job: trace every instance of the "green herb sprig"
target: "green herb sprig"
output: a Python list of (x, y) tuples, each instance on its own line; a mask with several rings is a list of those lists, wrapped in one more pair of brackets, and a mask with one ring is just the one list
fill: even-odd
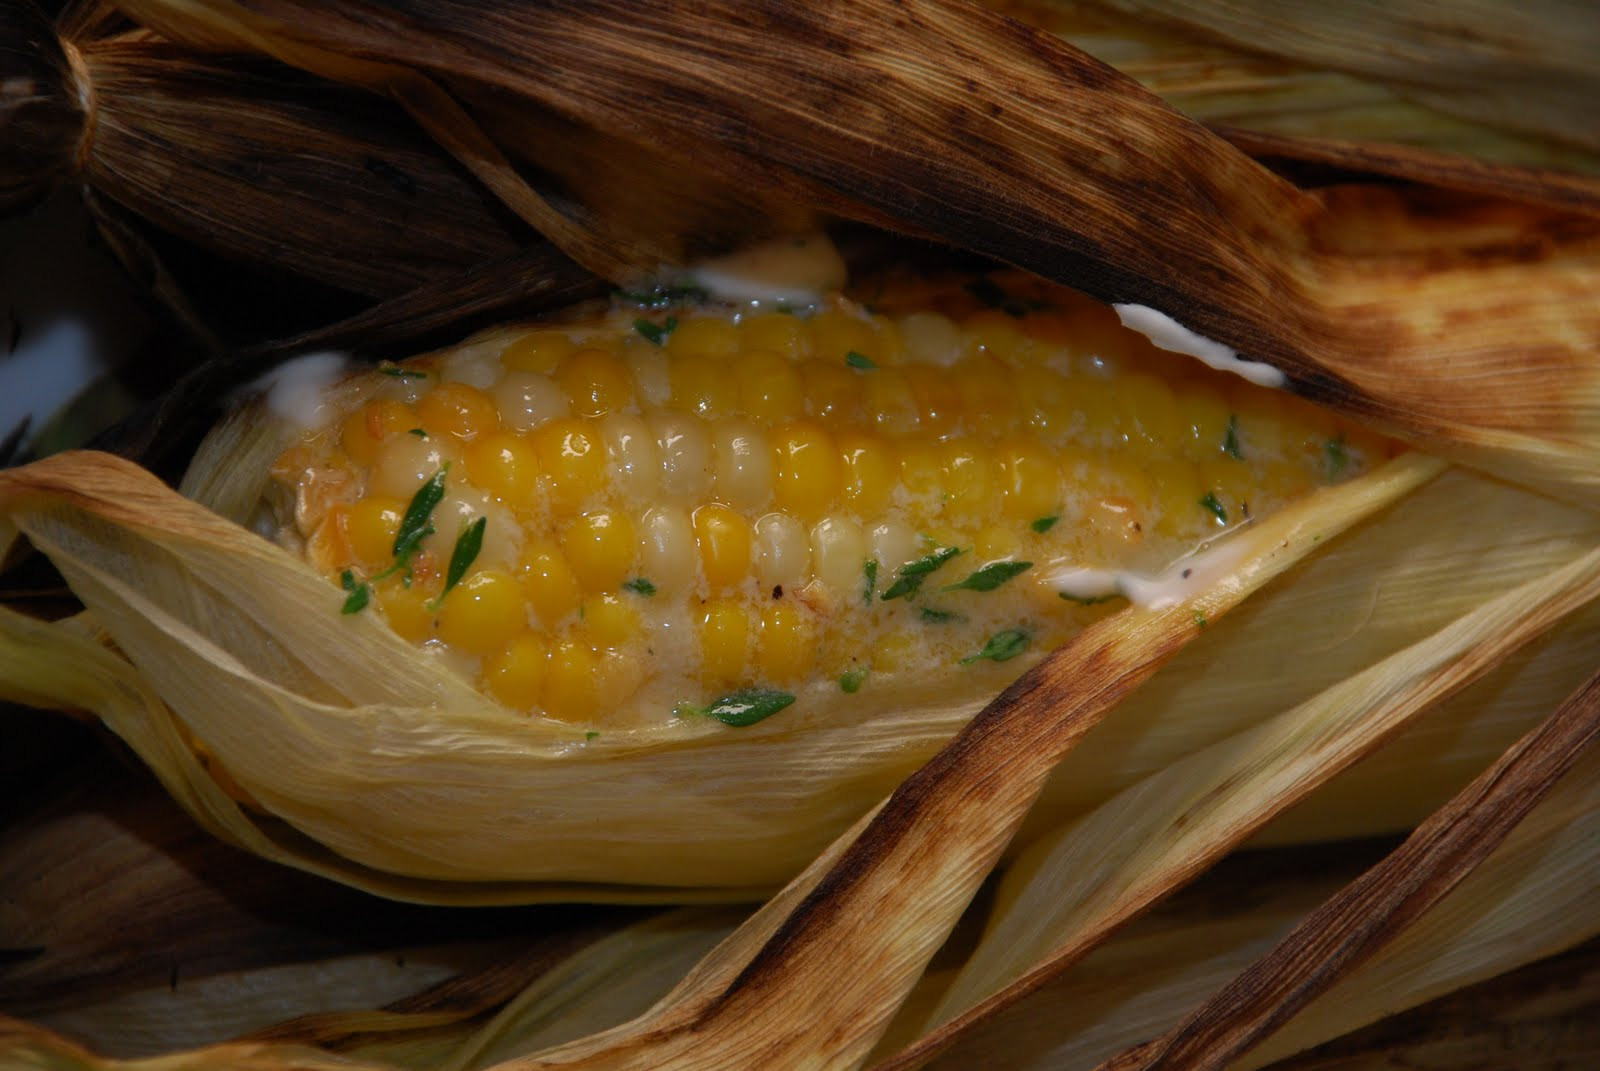
[(1031, 634), (1021, 629), (1010, 629), (995, 633), (988, 640), (983, 649), (975, 654), (960, 659), (960, 664), (965, 665), (981, 660), (1001, 662), (1014, 658), (1026, 651), (1031, 641)]
[(1028, 561), (996, 561), (988, 564), (973, 572), (959, 582), (944, 586), (941, 591), (971, 590), (978, 592), (990, 592), (1029, 569), (1033, 563)]
[(904, 566), (900, 570), (895, 581), (880, 597), (883, 602), (899, 598), (909, 598), (917, 593), (926, 579), (951, 559), (962, 553), (961, 548), (946, 546), (937, 549), (931, 553)]

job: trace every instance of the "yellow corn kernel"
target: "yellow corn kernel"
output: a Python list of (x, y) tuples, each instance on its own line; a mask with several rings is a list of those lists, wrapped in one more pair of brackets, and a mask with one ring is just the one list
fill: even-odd
[(936, 366), (947, 366), (955, 362), (961, 354), (963, 342), (959, 328), (948, 318), (936, 312), (912, 312), (900, 321), (902, 343), (908, 360), (913, 363)]
[(1121, 440), (1118, 425), (1119, 410), (1115, 395), (1115, 382), (1110, 378), (1097, 375), (1073, 376), (1069, 381), (1073, 406), (1081, 414), (1084, 440), (1094, 445), (1107, 445)]
[(1031, 429), (1041, 434), (1059, 436), (1071, 434), (1075, 429), (1077, 414), (1072, 402), (1071, 391), (1067, 378), (1050, 368), (1031, 365), (1016, 372), (1016, 393), (1021, 403), (1023, 421)]
[(510, 370), (549, 375), (563, 359), (577, 348), (577, 344), (563, 332), (548, 330), (536, 330), (524, 334), (510, 343), (503, 352), (501, 359), (505, 367)]
[(891, 435), (906, 435), (918, 430), (921, 424), (921, 409), (906, 377), (899, 368), (879, 368), (861, 373), (861, 389), (862, 405), (869, 422), (881, 432)]
[(392, 631), (409, 642), (419, 644), (431, 638), (435, 625), (435, 613), (429, 605), (433, 593), (417, 582), (406, 585), (402, 576), (396, 575), (376, 583), (374, 590), (374, 601)]
[(419, 487), (447, 465), (457, 459), (458, 449), (453, 441), (440, 436), (420, 437), (408, 434), (390, 437), (380, 446), (370, 479), (370, 488), (375, 494), (409, 500)]
[(558, 544), (547, 540), (532, 542), (524, 549), (521, 568), (523, 592), (529, 604), (544, 624), (550, 626), (575, 611), (581, 601), (581, 589), (577, 578)]
[(514, 507), (527, 508), (538, 485), (538, 461), (536, 451), (527, 437), (513, 432), (500, 431), (482, 437), (465, 446), (463, 457), (466, 477), (474, 485)]
[(842, 364), (849, 353), (856, 352), (877, 363), (888, 363), (880, 360), (879, 336), (870, 323), (851, 313), (836, 308), (815, 314), (806, 324), (811, 341), (811, 353), (820, 360)]
[(948, 442), (941, 445), (944, 490), (946, 509), (956, 514), (967, 516), (984, 516), (990, 511), (995, 488), (995, 481), (992, 462), (987, 449), (979, 443), (969, 439)]
[(777, 508), (806, 520), (818, 518), (832, 505), (839, 492), (841, 462), (832, 436), (817, 424), (797, 420), (774, 429), (771, 439), (774, 462), (774, 494)]
[(586, 347), (565, 357), (555, 371), (554, 378), (566, 393), (573, 413), (581, 417), (594, 418), (623, 409), (633, 401), (633, 381), (629, 370), (620, 357), (606, 350)]
[(763, 515), (754, 523), (753, 564), (756, 580), (762, 591), (797, 589), (805, 581), (810, 569), (810, 543), (804, 524), (788, 514), (775, 512)]
[(342, 421), (340, 442), (346, 454), (359, 465), (370, 466), (376, 461), (382, 443), (393, 436), (405, 433), (418, 425), (417, 416), (410, 407), (398, 401), (383, 399), (369, 401)]
[(895, 451), (882, 440), (870, 435), (846, 432), (839, 435), (837, 443), (841, 459), (841, 492), (843, 503), (860, 517), (875, 517), (887, 506), (898, 479), (899, 461)]
[(1116, 382), (1116, 396), (1119, 407), (1119, 427), (1130, 436), (1136, 435), (1149, 444), (1168, 449), (1181, 441), (1187, 429), (1183, 426), (1174, 395), (1169, 387), (1154, 376), (1142, 374), (1120, 376)]
[(899, 460), (900, 483), (908, 493), (927, 502), (939, 504), (942, 495), (943, 468), (940, 445), (934, 442), (919, 440), (906, 440), (895, 445)]
[(714, 474), (714, 492), (718, 499), (740, 510), (751, 511), (764, 507), (772, 498), (772, 453), (765, 434), (751, 421), (735, 418), (718, 422), (712, 429), (712, 447)]
[(973, 540), (974, 559), (985, 562), (1018, 558), (1022, 552), (1022, 535), (1016, 528), (996, 525), (989, 525), (980, 529)]
[(565, 721), (582, 723), (591, 719), (600, 711), (600, 696), (598, 672), (602, 664), (602, 656), (593, 651), (587, 643), (570, 637), (557, 640), (551, 647), (545, 669), (542, 706), (549, 717)]
[(962, 327), (969, 353), (975, 355), (983, 354), (1004, 359), (1011, 359), (1022, 349), (1025, 339), (1019, 328), (1017, 319), (998, 309), (985, 309), (970, 316), (964, 320)]
[(670, 363), (666, 353), (659, 347), (641, 338), (630, 338), (621, 346), (621, 357), (634, 383), (636, 396), (641, 407), (647, 408), (665, 406), (671, 399)]
[(918, 425), (926, 434), (940, 436), (955, 431), (962, 413), (962, 401), (958, 388), (945, 369), (928, 365), (907, 365), (902, 371), (918, 409)]
[(346, 530), (350, 546), (357, 563), (370, 572), (382, 571), (393, 560), (393, 546), (406, 505), (402, 500), (379, 496), (364, 499), (349, 507)]
[(744, 606), (738, 600), (718, 599), (706, 603), (700, 621), (700, 646), (703, 676), (712, 683), (731, 683), (745, 676), (749, 644), (749, 620)]
[(615, 591), (632, 573), (638, 543), (634, 524), (626, 514), (618, 511), (591, 511), (569, 522), (564, 532), (564, 545), (567, 559), (575, 576), (584, 590), (592, 592)]
[(609, 593), (587, 601), (584, 605), (582, 633), (596, 650), (615, 649), (639, 637), (641, 633), (639, 612), (626, 599)]
[(1062, 490), (1057, 456), (1040, 441), (1029, 437), (1012, 437), (1001, 441), (994, 450), (1003, 514), (1017, 521), (1030, 523), (1040, 518), (1057, 514), (1062, 500)]
[(641, 660), (628, 653), (610, 650), (599, 654), (596, 672), (596, 688), (599, 710), (602, 716), (615, 711), (625, 703), (638, 689), (645, 677), (645, 668)]
[(806, 356), (809, 344), (803, 323), (799, 318), (791, 314), (772, 312), (746, 317), (740, 325), (743, 347), (746, 351), (768, 351), (792, 358)]
[(490, 391), (505, 426), (516, 431), (528, 432), (549, 420), (569, 416), (570, 408), (566, 392), (549, 376), (523, 371), (513, 371), (507, 373)]
[(439, 638), (449, 645), (472, 654), (485, 655), (499, 651), (527, 625), (526, 602), (522, 588), (514, 577), (501, 570), (482, 570), (469, 576), (445, 597), (438, 619)]
[(744, 518), (732, 510), (720, 505), (707, 505), (694, 510), (693, 523), (703, 573), (711, 591), (722, 591), (745, 581), (750, 577), (751, 531)]
[(762, 607), (756, 654), (756, 665), (760, 679), (773, 682), (790, 681), (803, 675), (809, 667), (813, 653), (814, 629), (806, 611), (792, 598), (769, 600)]
[(737, 411), (739, 400), (739, 387), (726, 360), (699, 353), (673, 354), (669, 368), (671, 405), (675, 408), (710, 419), (730, 416)]
[(835, 515), (820, 520), (811, 530), (811, 560), (816, 577), (829, 589), (835, 599), (849, 603), (861, 597), (865, 591), (865, 564), (869, 556), (867, 539), (859, 524), (846, 517)]
[(525, 631), (513, 638), (503, 650), (486, 660), (483, 671), (484, 681), (491, 695), (512, 709), (528, 711), (538, 707), (543, 693), (549, 657), (549, 644), (541, 634)]
[(425, 395), (417, 404), (417, 415), (422, 427), (431, 435), (450, 435), (462, 440), (470, 440), (497, 430), (499, 425), (499, 416), (496, 404), (488, 395), (465, 383), (450, 382), (441, 384)]
[(542, 480), (549, 489), (551, 506), (559, 512), (576, 512), (585, 502), (598, 496), (606, 487), (606, 450), (598, 428), (588, 422), (568, 418), (547, 422), (531, 434)]
[(660, 485), (660, 464), (655, 437), (643, 419), (631, 413), (613, 413), (601, 420), (601, 430), (606, 443), (609, 472), (613, 486), (624, 499), (636, 502), (646, 502), (654, 499)]
[(678, 507), (654, 507), (643, 515), (641, 527), (640, 569), (643, 577), (663, 592), (679, 592), (690, 586), (694, 578), (697, 553), (693, 527), (687, 511)]
[(1002, 434), (1013, 429), (1019, 420), (1018, 404), (1014, 391), (1014, 373), (1008, 366), (990, 356), (970, 358), (959, 363), (951, 373), (965, 403), (965, 425), (969, 432), (990, 435)]
[(692, 354), (721, 358), (733, 357), (739, 350), (739, 333), (737, 327), (726, 318), (714, 315), (681, 319), (677, 327), (665, 339), (666, 350), (674, 356)]
[(793, 363), (776, 353), (756, 351), (746, 353), (734, 363), (733, 370), (738, 386), (741, 411), (754, 420), (769, 424), (791, 419), (800, 415), (803, 409), (801, 377)]
[(842, 362), (834, 363), (817, 360), (809, 360), (802, 363), (799, 368), (807, 410), (809, 414), (830, 426), (841, 426), (859, 422), (861, 418), (858, 374)]
[(690, 415), (669, 410), (649, 413), (646, 423), (655, 439), (660, 468), (660, 486), (664, 495), (692, 502), (701, 501), (708, 497), (712, 478), (712, 460), (710, 440), (705, 423)]

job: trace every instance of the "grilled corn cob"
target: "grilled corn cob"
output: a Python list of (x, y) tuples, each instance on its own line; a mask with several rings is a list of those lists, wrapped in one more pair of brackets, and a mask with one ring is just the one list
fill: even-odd
[(347, 591), (346, 613), (379, 613), (398, 634), (444, 658), (507, 706), (575, 723), (640, 726), (696, 709), (742, 724), (813, 686), (854, 694), (895, 673), (959, 672), (1056, 645), (1151, 575), (1215, 537), (1319, 485), (1357, 474), (1387, 454), (1387, 444), (1289, 398), (1159, 351), (1101, 304), (1023, 277), (982, 277), (881, 296), (873, 311), (840, 298), (797, 312), (698, 305), (655, 309), (620, 299), (609, 314), (588, 323), (505, 332), (344, 382), (321, 418), (276, 460), (277, 535)]

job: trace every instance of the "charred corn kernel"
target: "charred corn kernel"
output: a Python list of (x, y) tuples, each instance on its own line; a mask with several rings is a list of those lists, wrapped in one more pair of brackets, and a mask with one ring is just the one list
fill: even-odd
[(860, 524), (846, 517), (835, 515), (821, 519), (810, 531), (812, 567), (816, 578), (827, 587), (836, 599), (854, 599), (865, 594), (867, 581), (863, 570), (869, 557), (868, 542)]
[(579, 582), (560, 546), (553, 541), (544, 540), (533, 543), (524, 550), (522, 566), (522, 589), (527, 602), (545, 625), (552, 625), (576, 610), (581, 600), (581, 590)]
[(623, 511), (590, 511), (569, 522), (565, 530), (563, 543), (570, 566), (581, 587), (590, 592), (614, 591), (632, 574), (638, 545), (635, 527), (631, 519)]
[(653, 501), (659, 488), (659, 459), (655, 437), (642, 418), (630, 413), (614, 413), (601, 420), (601, 429), (606, 445), (608, 470), (614, 490), (625, 500), (635, 503)]
[(939, 313), (929, 312), (913, 312), (902, 319), (899, 325), (907, 361), (939, 367), (948, 366), (961, 357), (963, 341), (960, 330), (954, 322)]
[(457, 448), (442, 437), (430, 436), (426, 438), (405, 434), (392, 437), (381, 445), (372, 471), (371, 488), (376, 494), (408, 500), (420, 486), (448, 464), (458, 459)]
[(385, 399), (374, 399), (345, 418), (341, 426), (341, 446), (352, 461), (364, 466), (371, 466), (376, 461), (382, 444), (391, 437), (405, 433), (418, 425), (418, 419), (414, 411), (407, 405), (397, 401)]
[(542, 693), (542, 707), (549, 716), (563, 720), (581, 723), (592, 719), (600, 712), (601, 702), (598, 674), (604, 658), (581, 640), (568, 637), (556, 641), (551, 646), (545, 669)]
[(522, 371), (512, 371), (503, 376), (490, 392), (505, 426), (513, 430), (527, 432), (548, 421), (569, 415), (570, 409), (566, 392), (550, 376)]
[(840, 460), (835, 443), (827, 431), (812, 422), (797, 421), (775, 428), (771, 437), (774, 477), (774, 496), (777, 507), (807, 520), (819, 517), (832, 505), (838, 495), (840, 482)]
[(640, 560), (641, 576), (657, 589), (667, 592), (678, 592), (690, 587), (694, 579), (697, 553), (693, 527), (687, 511), (678, 507), (655, 507), (646, 512), (642, 518)]
[(387, 567), (393, 557), (393, 547), (406, 504), (398, 499), (377, 496), (360, 500), (348, 509), (347, 534), (355, 562), (370, 572), (378, 572)]
[(794, 315), (774, 312), (755, 315), (745, 318), (741, 324), (742, 346), (747, 351), (764, 351), (780, 354), (789, 358), (805, 357), (810, 348), (803, 321)]
[(739, 406), (739, 388), (727, 360), (699, 353), (676, 354), (672, 356), (669, 373), (671, 405), (678, 409), (710, 419), (732, 416)]
[(773, 463), (770, 445), (765, 434), (751, 421), (736, 418), (720, 422), (712, 430), (712, 448), (714, 471), (713, 491), (718, 499), (739, 510), (751, 511), (764, 507), (771, 501), (773, 484)]
[(608, 593), (584, 603), (583, 631), (589, 641), (596, 649), (615, 649), (630, 641), (638, 638), (641, 632), (639, 611), (627, 601), (615, 594)]
[(578, 346), (566, 333), (555, 330), (537, 330), (523, 334), (509, 344), (502, 355), (501, 360), (505, 367), (510, 370), (547, 375), (554, 371), (562, 359), (574, 351)]
[(466, 478), (479, 487), (514, 507), (529, 506), (538, 484), (538, 462), (535, 450), (528, 438), (517, 433), (501, 431), (476, 439), (465, 447), (463, 454)]
[(841, 362), (836, 363), (819, 360), (809, 360), (800, 365), (803, 392), (809, 414), (829, 426), (843, 426), (861, 420), (861, 406), (858, 374)]
[(438, 635), (446, 644), (471, 654), (486, 655), (499, 651), (527, 625), (526, 603), (521, 587), (513, 576), (501, 570), (483, 570), (470, 575), (445, 596), (438, 618)]
[(724, 506), (708, 505), (694, 510), (693, 524), (702, 572), (711, 591), (716, 592), (730, 588), (749, 578), (752, 540), (750, 526), (740, 514)]
[(891, 435), (906, 435), (917, 431), (921, 423), (921, 413), (918, 402), (904, 374), (898, 368), (878, 368), (863, 373), (861, 390), (864, 407), (874, 425), (880, 432)]
[[(399, 635), (430, 648), (508, 706), (571, 720), (661, 718), (677, 698), (699, 705), (728, 687), (769, 686), (851, 702), (834, 679), (842, 667), (939, 675), (1007, 629), (1027, 628), (1037, 655), (1101, 613), (1063, 602), (1046, 579), (1070, 568), (1151, 571), (1307, 490), (1369, 469), (1391, 446), (1288, 398), (1153, 348), (1102, 306), (1014, 273), (994, 272), (980, 291), (956, 281), (887, 289), (873, 316), (842, 300), (825, 301), (814, 316), (682, 308), (645, 312), (662, 335), (638, 332), (633, 311), (618, 309), (600, 322), (486, 336), (403, 366), (420, 373), (338, 386), (327, 424), (291, 443), (270, 471), (283, 488), (281, 544), (299, 547), (320, 573), (371, 585), (370, 607)], [(391, 576), (403, 517), (432, 501), (421, 540)], [(465, 578), (441, 599), (449, 565), (469, 531), (480, 538)], [(995, 587), (962, 582), (1003, 560), (1034, 563)], [(417, 490), (438, 477), (437, 502)]]
[(747, 667), (750, 629), (747, 612), (742, 602), (729, 599), (717, 599), (706, 603), (699, 622), (699, 632), (702, 673), (707, 680), (714, 683), (731, 683), (743, 677)]
[(572, 413), (580, 417), (593, 418), (621, 410), (631, 402), (633, 397), (632, 376), (621, 358), (610, 351), (594, 348), (583, 348), (562, 359), (554, 374), (554, 379), (566, 393)]
[(692, 416), (668, 410), (653, 413), (646, 421), (656, 441), (660, 470), (661, 491), (668, 497), (690, 502), (703, 499), (710, 491), (712, 477), (710, 440), (704, 423)]
[(746, 352), (734, 363), (733, 370), (738, 384), (740, 412), (762, 424), (773, 424), (801, 416), (803, 409), (801, 377), (793, 362), (776, 353), (765, 351)]
[(842, 363), (850, 352), (856, 352), (878, 363), (888, 363), (878, 359), (882, 355), (872, 352), (878, 349), (878, 336), (869, 322), (856, 314), (843, 310), (828, 310), (814, 315), (808, 323), (813, 355), (822, 361)]
[(876, 516), (886, 508), (897, 482), (899, 462), (893, 450), (877, 437), (858, 433), (843, 433), (837, 440), (841, 461), (841, 497), (843, 503), (860, 516)]
[(499, 416), (495, 401), (483, 392), (465, 383), (452, 382), (441, 384), (423, 396), (416, 406), (418, 420), (429, 435), (450, 435), (465, 442), (498, 430)]
[(813, 631), (808, 615), (794, 599), (773, 599), (762, 607), (756, 650), (756, 662), (760, 679), (777, 682), (789, 682), (803, 675), (812, 659)]
[(607, 484), (606, 449), (596, 424), (571, 418), (566, 418), (546, 423), (531, 433), (542, 481), (548, 489), (551, 506), (559, 512), (576, 512), (585, 503), (597, 497)]
[(773, 592), (775, 597), (780, 590), (792, 592), (804, 583), (810, 571), (810, 543), (806, 529), (800, 521), (786, 513), (767, 513), (755, 521), (752, 551), (755, 575), (760, 590)]
[(1029, 522), (1057, 513), (1064, 495), (1057, 457), (1039, 440), (1025, 437), (1003, 439), (995, 448), (996, 476), (1003, 513), (1010, 519)]
[(691, 354), (722, 358), (730, 358), (739, 352), (740, 344), (738, 328), (729, 319), (713, 316), (703, 317), (681, 318), (677, 326), (666, 339), (666, 347), (673, 356)]
[(545, 637), (537, 633), (524, 631), (512, 639), (504, 649), (486, 659), (483, 673), (485, 684), (494, 697), (513, 709), (530, 710), (538, 706), (543, 693), (549, 656), (549, 645)]

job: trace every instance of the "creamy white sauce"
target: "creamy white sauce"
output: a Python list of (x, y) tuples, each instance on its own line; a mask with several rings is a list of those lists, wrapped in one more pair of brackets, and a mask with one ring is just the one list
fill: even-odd
[(1144, 335), (1159, 348), (1191, 355), (1217, 370), (1236, 374), (1255, 384), (1270, 388), (1283, 388), (1288, 379), (1282, 371), (1267, 363), (1242, 359), (1234, 349), (1199, 334), (1185, 327), (1169, 316), (1152, 308), (1135, 304), (1113, 304), (1113, 308), (1123, 325)]
[(285, 362), (255, 381), (251, 390), (264, 392), (269, 411), (282, 420), (306, 429), (316, 428), (327, 422), (333, 413), (329, 407), (328, 390), (346, 374), (349, 364), (347, 357), (338, 353), (324, 352), (304, 355)]
[(799, 306), (817, 305), (831, 292), (841, 289), (847, 281), (847, 267), (836, 247), (825, 235), (770, 242), (705, 262), (690, 270), (690, 279), (714, 298), (728, 302)]
[(1114, 596), (1126, 597), (1133, 604), (1152, 610), (1162, 610), (1183, 602), (1212, 587), (1237, 567), (1247, 554), (1244, 541), (1235, 539), (1224, 541), (1188, 556), (1156, 575), (1147, 575), (1124, 570), (1107, 570), (1065, 565), (1043, 575), (1042, 582), (1064, 595), (1074, 599), (1086, 600)]

